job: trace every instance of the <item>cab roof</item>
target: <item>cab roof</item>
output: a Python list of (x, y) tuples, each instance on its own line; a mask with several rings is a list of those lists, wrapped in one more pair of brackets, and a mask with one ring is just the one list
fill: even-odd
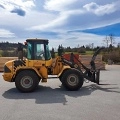
[(30, 38), (25, 40), (27, 41), (25, 42), (37, 42), (44, 43), (48, 43), (48, 39), (35, 38)]

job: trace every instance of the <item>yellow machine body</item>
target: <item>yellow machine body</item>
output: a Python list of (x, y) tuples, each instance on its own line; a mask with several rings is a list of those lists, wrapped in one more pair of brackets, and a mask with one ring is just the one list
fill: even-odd
[(46, 81), (46, 80), (48, 77), (48, 75), (58, 75), (58, 77), (61, 75), (64, 70), (70, 68), (70, 66), (65, 65), (61, 62), (61, 58), (60, 57), (56, 57), (56, 58), (45, 61), (46, 60), (27, 60), (29, 59), (21, 60), (15, 60), (9, 61), (5, 63), (3, 76), (4, 80), (10, 82), (14, 82), (14, 80), (17, 74), (21, 71), (26, 70), (30, 70), (35, 71), (36, 74), (42, 79), (44, 79), (43, 81), (43, 83), (45, 79), (45, 83)]

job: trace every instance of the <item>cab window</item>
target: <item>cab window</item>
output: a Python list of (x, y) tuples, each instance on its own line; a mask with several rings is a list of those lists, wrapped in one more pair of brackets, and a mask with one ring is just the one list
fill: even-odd
[(50, 60), (51, 58), (51, 54), (49, 50), (49, 46), (47, 44), (46, 46), (46, 60)]
[(35, 50), (35, 59), (38, 60), (45, 60), (45, 53), (44, 48), (44, 44), (42, 44), (36, 43), (34, 48), (35, 48), (34, 52)]
[(28, 41), (27, 46), (27, 59), (31, 60), (32, 58), (32, 43), (31, 45)]

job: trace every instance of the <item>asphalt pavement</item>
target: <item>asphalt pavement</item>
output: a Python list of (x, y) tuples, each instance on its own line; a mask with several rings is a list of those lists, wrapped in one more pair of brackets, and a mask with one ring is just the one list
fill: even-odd
[(101, 71), (100, 78), (100, 85), (91, 82), (87, 83), (84, 83), (83, 87), (78, 91), (67, 91), (61, 86), (61, 82), (57, 78), (53, 79), (48, 79), (48, 83), (40, 83), (37, 90), (35, 92), (29, 93), (21, 93), (15, 88), (15, 84), (4, 81), (2, 77), (2, 73), (0, 73), (0, 120), (120, 120), (120, 66), (116, 65), (107, 65), (105, 70)]

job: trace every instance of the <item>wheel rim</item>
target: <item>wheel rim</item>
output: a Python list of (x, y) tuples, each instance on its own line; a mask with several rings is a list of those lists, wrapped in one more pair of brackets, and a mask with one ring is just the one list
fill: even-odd
[(21, 81), (21, 86), (25, 88), (30, 88), (33, 84), (33, 79), (31, 77), (27, 76), (26, 76), (22, 78)]
[(70, 86), (75, 86), (79, 83), (79, 79), (77, 75), (72, 74), (68, 76), (67, 81)]

